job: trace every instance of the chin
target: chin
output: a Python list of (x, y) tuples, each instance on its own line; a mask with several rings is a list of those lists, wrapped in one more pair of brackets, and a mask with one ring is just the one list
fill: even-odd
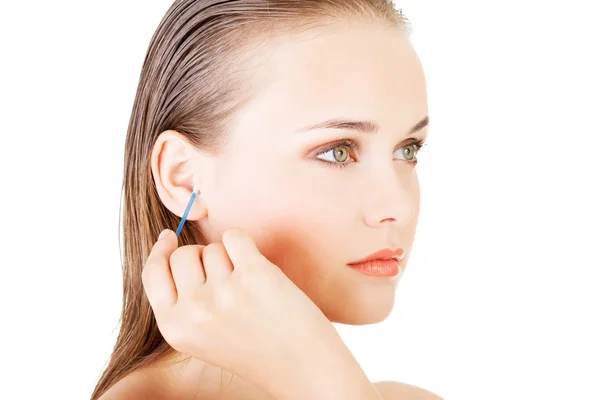
[[(387, 295), (373, 296), (362, 301), (341, 302), (337, 304), (331, 309), (323, 312), (331, 322), (339, 323), (349, 325), (366, 325), (375, 324), (383, 321), (389, 317), (393, 309), (395, 297), (392, 293)], [(354, 300), (361, 300), (357, 296)]]

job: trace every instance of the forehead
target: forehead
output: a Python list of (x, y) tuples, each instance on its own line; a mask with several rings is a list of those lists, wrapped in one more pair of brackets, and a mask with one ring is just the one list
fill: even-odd
[(311, 121), (315, 122), (334, 117), (345, 117), (375, 120), (384, 127), (388, 126), (399, 129), (413, 125), (427, 115), (427, 99), (425, 78), (421, 64), (412, 46), (401, 29), (368, 25), (344, 27), (292, 37), (280, 37), (270, 44), (268, 54), (257, 68), (262, 81), (256, 98), (251, 107), (253, 113), (269, 115), (269, 123), (279, 124), (284, 117), (286, 125), (302, 126)]

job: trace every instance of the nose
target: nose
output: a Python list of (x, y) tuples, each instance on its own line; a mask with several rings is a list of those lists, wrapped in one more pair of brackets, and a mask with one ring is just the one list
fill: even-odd
[(418, 201), (419, 195), (413, 191), (420, 189), (411, 181), (414, 177), (404, 176), (399, 176), (397, 172), (383, 174), (379, 173), (376, 177), (371, 176), (369, 180), (369, 184), (365, 186), (365, 191), (363, 197), (363, 219), (365, 224), (370, 227), (375, 228), (385, 227), (391, 225), (403, 226), (407, 224), (414, 218), (417, 211), (417, 206), (415, 202)]

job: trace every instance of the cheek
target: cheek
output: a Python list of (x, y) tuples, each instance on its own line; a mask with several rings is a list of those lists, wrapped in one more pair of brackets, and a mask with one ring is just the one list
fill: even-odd
[(308, 293), (332, 281), (339, 272), (339, 266), (347, 261), (344, 250), (339, 247), (341, 243), (341, 235), (336, 235), (337, 231), (329, 226), (321, 224), (315, 216), (304, 216), (300, 214), (294, 216), (281, 214), (279, 218), (268, 221), (260, 221), (260, 225), (255, 225), (255, 231), (250, 234), (255, 238), (258, 247), (263, 255), (282, 270), (295, 284)]
[(341, 246), (348, 242), (342, 233), (350, 233), (348, 216), (343, 213), (348, 204), (338, 204), (338, 207), (332, 207), (331, 201), (296, 183), (279, 181), (273, 188), (266, 187), (258, 193), (254, 191), (245, 195), (240, 194), (244, 200), (243, 207), (230, 202), (223, 210), (221, 218), (226, 221), (225, 225), (238, 226), (244, 229), (252, 236), (261, 252), (299, 286), (304, 288), (313, 287), (318, 281), (325, 282), (334, 271), (330, 267), (347, 261), (347, 253)]
[(415, 205), (416, 214), (415, 221), (415, 224), (420, 214), (421, 194), (420, 185), (418, 177), (415, 172), (413, 183), (413, 187), (412, 185), (411, 190), (410, 194)]

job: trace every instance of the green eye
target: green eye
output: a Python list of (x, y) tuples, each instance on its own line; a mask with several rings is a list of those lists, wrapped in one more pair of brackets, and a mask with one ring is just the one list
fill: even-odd
[(334, 159), (338, 162), (344, 162), (348, 159), (349, 155), (348, 150), (346, 146), (342, 145), (343, 146), (338, 146), (331, 150), (333, 151)]
[(410, 162), (415, 162), (416, 159), (416, 155), (418, 151), (418, 144), (409, 144), (409, 145), (401, 147), (396, 151), (402, 151), (403, 159)]
[(343, 142), (339, 142), (322, 151), (317, 155), (317, 159), (331, 165), (342, 166), (346, 166), (350, 163), (351, 157), (350, 153), (354, 150), (358, 149), (358, 145), (354, 141), (348, 140), (344, 140)]
[(415, 150), (413, 145), (412, 145), (408, 147), (405, 147), (403, 152), (407, 160), (412, 161), (414, 158), (416, 154), (416, 150)]

